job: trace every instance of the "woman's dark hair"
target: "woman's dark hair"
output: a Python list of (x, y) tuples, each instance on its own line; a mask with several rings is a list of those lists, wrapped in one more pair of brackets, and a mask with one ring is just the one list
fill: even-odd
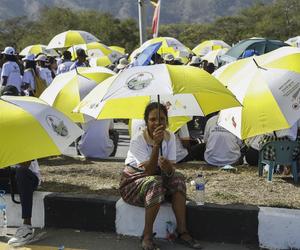
[(17, 57), (14, 55), (12, 55), (4, 54), (4, 60), (7, 61), (11, 61), (16, 62), (17, 61)]
[(144, 116), (144, 120), (147, 126), (148, 122), (148, 120), (150, 112), (155, 109), (159, 109), (158, 108), (163, 112), (166, 117), (166, 121), (168, 126), (168, 112), (166, 106), (160, 103), (156, 102), (151, 102), (153, 103), (149, 103), (145, 109)]

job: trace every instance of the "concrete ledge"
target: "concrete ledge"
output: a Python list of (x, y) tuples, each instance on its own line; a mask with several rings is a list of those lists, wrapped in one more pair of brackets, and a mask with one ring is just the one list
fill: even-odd
[[(45, 196), (50, 194), (49, 192), (45, 192), (35, 191), (33, 195), (33, 202), (32, 215), (33, 213), (32, 221), (32, 225), (35, 227), (43, 228), (45, 223), (44, 202), (44, 198)], [(6, 204), (7, 208), (7, 217), (8, 227), (18, 227), (22, 225), (23, 224), (21, 208), (21, 205), (19, 204), (14, 203), (11, 198), (10, 194), (6, 194), (5, 197)], [(16, 200), (20, 201), (19, 200), (19, 195), (15, 195)]]
[(226, 242), (235, 243), (245, 243), (258, 244), (258, 236), (257, 232), (258, 224), (258, 217), (259, 207), (250, 205), (249, 206), (241, 205), (228, 205), (206, 204), (203, 206), (196, 206), (191, 203), (187, 205), (187, 220), (188, 228), (194, 238), (201, 240)]
[(45, 227), (68, 228), (91, 230), (97, 230), (105, 232), (115, 232), (115, 219), (116, 215), (115, 206), (117, 199), (116, 197), (109, 198), (97, 195), (53, 193), (45, 197), (44, 201), (45, 203)]
[(279, 208), (264, 207), (260, 207), (259, 218), (259, 225), (258, 230), (260, 246), (261, 247), (269, 249), (300, 249), (300, 239), (299, 235), (300, 221), (300, 210)]
[[(216, 241), (232, 243), (245, 243), (258, 244), (258, 214), (259, 208), (255, 206), (229, 205), (222, 205), (208, 204), (204, 206), (197, 206), (187, 203), (187, 221), (189, 230), (193, 237), (201, 240)], [(91, 230), (96, 230), (110, 232), (116, 232), (116, 228), (115, 224), (116, 218), (116, 203), (119, 197), (111, 197), (109, 198), (96, 195), (88, 195), (68, 194), (54, 193), (45, 197), (45, 227), (69, 228)], [(143, 221), (136, 221), (137, 224), (143, 224)]]

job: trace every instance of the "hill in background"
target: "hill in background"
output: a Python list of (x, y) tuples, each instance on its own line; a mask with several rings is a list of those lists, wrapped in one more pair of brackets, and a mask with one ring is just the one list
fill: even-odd
[[(114, 17), (122, 19), (130, 17), (137, 19), (138, 17), (138, 0), (1, 0), (0, 9), (0, 20), (8, 19), (19, 16), (28, 16), (33, 18), (37, 18), (40, 10), (46, 7), (58, 7), (69, 8), (73, 10), (93, 10), (107, 12), (111, 13)], [(213, 22), (217, 17), (230, 16), (235, 14), (242, 9), (252, 6), (258, 2), (266, 4), (274, 2), (274, 0), (161, 0), (162, 4), (161, 11), (161, 24), (180, 23), (194, 23)], [(150, 0), (145, 0), (147, 5), (148, 17), (148, 22), (151, 22), (153, 10)]]

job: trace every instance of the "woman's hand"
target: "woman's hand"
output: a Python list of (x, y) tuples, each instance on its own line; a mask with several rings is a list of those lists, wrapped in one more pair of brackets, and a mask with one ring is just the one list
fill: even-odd
[(164, 125), (159, 125), (158, 127), (154, 129), (153, 134), (152, 136), (154, 141), (155, 145), (160, 145), (160, 144), (162, 141), (164, 137), (165, 127)]
[(173, 171), (173, 164), (167, 159), (163, 157), (159, 157), (159, 165), (162, 171), (167, 175), (171, 175)]

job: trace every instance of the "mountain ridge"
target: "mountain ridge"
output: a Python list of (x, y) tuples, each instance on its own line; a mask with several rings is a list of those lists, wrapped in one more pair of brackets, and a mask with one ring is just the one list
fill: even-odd
[[(36, 19), (41, 9), (47, 7), (49, 8), (54, 7), (68, 8), (74, 10), (91, 10), (107, 12), (111, 13), (114, 17), (122, 19), (127, 18), (138, 18), (138, 0), (72, 0), (1, 0), (0, 9), (0, 20), (8, 19), (21, 16), (25, 16)], [(253, 6), (256, 3), (270, 4), (276, 0), (229, 0), (161, 0), (161, 15), (160, 20), (161, 24), (180, 23), (198, 23), (211, 22), (219, 17), (237, 14), (241, 9)], [(147, 8), (147, 23), (151, 22), (153, 12), (153, 8), (149, 0), (145, 0)]]

